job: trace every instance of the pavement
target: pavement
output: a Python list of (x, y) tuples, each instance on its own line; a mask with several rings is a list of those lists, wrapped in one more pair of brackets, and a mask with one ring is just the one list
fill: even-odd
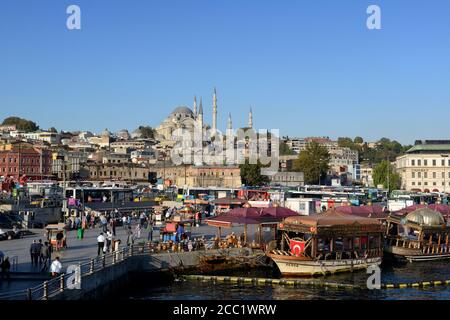
[[(53, 252), (52, 258), (59, 256), (64, 269), (71, 264), (76, 264), (85, 262), (97, 257), (97, 238), (102, 228), (86, 229), (83, 239), (77, 239), (77, 230), (67, 231), (67, 249)], [(35, 234), (19, 239), (0, 241), (0, 251), (10, 258), (17, 257), (17, 268), (10, 271), (15, 272), (32, 273), (36, 274), (40, 273), (40, 267), (32, 266), (29, 252), (30, 246), (34, 240), (39, 240), (46, 241), (43, 229), (30, 229)], [(42, 283), (42, 280), (13, 280), (8, 282), (0, 280), (0, 292), (20, 290)], [(199, 227), (192, 227), (191, 238), (206, 237), (204, 238), (209, 239), (217, 235), (217, 228), (206, 225), (202, 225)], [(116, 227), (116, 239), (121, 239), (121, 247), (126, 246), (126, 230), (122, 227)], [(238, 235), (243, 232), (243, 226), (237, 226), (230, 229), (222, 228), (221, 233), (223, 237), (232, 232), (234, 232)], [(153, 234), (153, 241), (159, 241), (159, 227), (155, 227)], [(142, 230), (140, 240), (147, 241), (148, 232)], [(253, 238), (252, 233), (249, 225), (249, 236), (250, 242)], [(135, 222), (132, 227), (133, 232), (136, 225)]]

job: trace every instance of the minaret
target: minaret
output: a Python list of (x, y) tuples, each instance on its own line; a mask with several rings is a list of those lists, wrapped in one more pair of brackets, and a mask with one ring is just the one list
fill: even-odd
[(212, 120), (212, 132), (214, 135), (217, 129), (217, 98), (216, 89), (214, 86), (213, 103)]
[(200, 98), (199, 111), (197, 117), (197, 119), (200, 125), (200, 128), (203, 129), (203, 111), (202, 102), (202, 98)]
[(232, 122), (231, 113), (229, 113), (227, 128), (228, 130), (232, 130)]
[(248, 126), (249, 128), (253, 128), (253, 120), (252, 109), (250, 106), (249, 118), (248, 122)]
[(197, 116), (197, 103), (196, 96), (194, 96), (194, 101), (193, 108), (194, 118), (198, 117)]

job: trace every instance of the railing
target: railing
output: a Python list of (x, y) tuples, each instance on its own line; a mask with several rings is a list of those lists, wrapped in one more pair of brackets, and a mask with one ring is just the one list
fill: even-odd
[[(127, 260), (129, 258), (135, 256), (143, 256), (156, 253), (187, 252), (183, 250), (171, 251), (159, 251), (158, 247), (149, 242), (145, 243), (134, 244), (121, 250), (105, 254), (83, 263), (78, 264), (78, 276), (81, 278), (95, 273), (109, 267)], [(67, 282), (68, 278), (72, 274), (63, 274), (44, 282), (38, 286), (24, 290), (20, 290), (12, 292), (0, 293), (0, 300), (46, 300), (54, 296), (67, 290)], [(195, 250), (207, 252), (208, 250), (204, 247), (200, 250)]]
[[(78, 265), (78, 275), (81, 279), (84, 276), (91, 275), (99, 271), (126, 260), (130, 257), (137, 255), (142, 255), (149, 254), (152, 250), (151, 246), (140, 244), (128, 247), (121, 250), (105, 254), (89, 261)], [(55, 295), (68, 289), (66, 281), (71, 274), (62, 274), (45, 282), (44, 282), (38, 286), (24, 290), (20, 290), (12, 292), (0, 293), (0, 300), (46, 300)]]

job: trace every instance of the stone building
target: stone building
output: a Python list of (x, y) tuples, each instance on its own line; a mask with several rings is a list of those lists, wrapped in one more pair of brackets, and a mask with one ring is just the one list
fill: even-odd
[(438, 192), (446, 192), (450, 191), (450, 140), (418, 140), (412, 148), (407, 151), (405, 155), (397, 157), (395, 164), (397, 172), (401, 175), (401, 188), (409, 191)]
[(171, 184), (181, 187), (187, 186), (188, 187), (213, 187), (234, 188), (238, 188), (242, 186), (242, 183), (240, 174), (240, 170), (238, 166), (198, 166), (188, 165), (176, 166), (170, 165), (170, 166), (158, 164), (158, 165), (152, 168), (158, 178), (165, 180), (170, 180)]

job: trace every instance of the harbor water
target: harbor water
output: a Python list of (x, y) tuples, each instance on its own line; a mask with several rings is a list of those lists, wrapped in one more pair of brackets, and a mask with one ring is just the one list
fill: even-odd
[[(216, 283), (186, 280), (175, 280), (163, 282), (156, 282), (152, 280), (146, 280), (125, 290), (120, 299), (181, 300), (318, 300), (326, 299), (333, 300), (363, 299), (378, 300), (450, 300), (450, 286), (432, 286), (421, 288), (387, 289), (376, 290), (343, 288), (269, 285), (261, 285), (226, 283)], [(382, 265), (381, 283), (410, 283), (424, 281), (450, 280), (450, 261), (436, 261), (423, 263), (388, 265)], [(361, 287), (365, 287), (369, 275), (362, 271), (333, 275), (317, 279), (329, 282), (351, 284)], [(268, 271), (230, 272), (226, 274), (230, 276), (280, 278), (276, 271)]]

